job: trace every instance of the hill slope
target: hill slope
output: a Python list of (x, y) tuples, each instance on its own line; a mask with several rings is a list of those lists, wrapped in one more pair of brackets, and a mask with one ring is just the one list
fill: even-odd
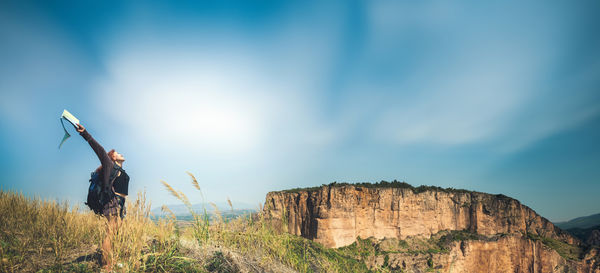
[(555, 223), (555, 225), (565, 230), (574, 228), (587, 229), (595, 226), (599, 226), (600, 224), (600, 213), (597, 214), (581, 217), (576, 218), (568, 221)]

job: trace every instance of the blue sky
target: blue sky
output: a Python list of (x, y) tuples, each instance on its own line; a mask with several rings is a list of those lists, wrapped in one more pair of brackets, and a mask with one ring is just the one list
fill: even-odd
[(83, 203), (90, 173), (99, 163), (91, 149), (75, 132), (59, 151), (57, 147), (63, 133), (58, 119), (64, 108), (72, 112), (101, 144), (125, 154), (125, 168), (132, 178), (129, 192), (145, 190), (154, 205), (179, 203), (164, 191), (160, 179), (189, 194), (190, 200), (201, 201), (185, 172), (194, 172), (208, 201), (222, 202), (229, 196), (234, 203), (258, 206), (268, 191), (325, 184), (335, 181), (357, 182), (399, 179), (414, 185), (433, 185), (504, 194), (518, 199), (554, 222), (600, 212), (600, 70), (599, 2), (595, 1), (542, 1), (538, 3), (467, 1), (460, 4), (392, 1), (181, 1), (177, 3), (121, 3), (77, 1), (4, 1), (0, 2), (0, 178), (1, 188), (16, 190), (32, 196)]

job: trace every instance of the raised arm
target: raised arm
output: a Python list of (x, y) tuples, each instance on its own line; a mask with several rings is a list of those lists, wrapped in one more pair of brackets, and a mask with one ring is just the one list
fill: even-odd
[(105, 180), (108, 180), (109, 175), (114, 163), (112, 161), (107, 154), (105, 150), (85, 129), (81, 124), (78, 124), (77, 130), (80, 134), (90, 145), (98, 157), (101, 163)]

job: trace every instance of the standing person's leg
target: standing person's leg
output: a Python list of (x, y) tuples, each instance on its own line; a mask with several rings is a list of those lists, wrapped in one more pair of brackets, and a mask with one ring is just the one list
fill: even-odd
[(116, 223), (116, 218), (113, 216), (107, 216), (106, 228), (107, 227), (105, 236), (103, 241), (101, 250), (102, 254), (102, 265), (104, 269), (112, 269), (113, 264), (112, 241), (113, 237), (115, 233)]
[(104, 214), (107, 220), (107, 225), (106, 234), (102, 244), (102, 265), (104, 269), (111, 270), (114, 264), (114, 257), (112, 249), (112, 240), (116, 234), (117, 228), (118, 208), (118, 202), (116, 198), (113, 198), (109, 203), (105, 205)]

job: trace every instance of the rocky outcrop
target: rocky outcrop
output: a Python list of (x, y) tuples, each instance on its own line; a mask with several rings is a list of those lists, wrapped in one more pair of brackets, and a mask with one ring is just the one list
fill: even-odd
[(392, 238), (403, 238), (416, 235), (429, 236), (443, 230), (465, 230), (484, 235), (493, 235), (501, 233), (529, 233), (577, 244), (578, 240), (555, 226), (550, 222), (516, 200), (505, 196), (459, 190), (448, 190), (437, 188), (429, 190), (418, 190), (399, 182), (397, 187), (364, 187), (352, 185), (328, 185), (309, 190), (271, 192), (267, 194), (264, 208), (266, 213), (276, 219), (285, 219), (290, 233), (314, 240), (328, 247), (341, 247), (353, 243), (357, 237)]
[(593, 246), (600, 246), (600, 227), (596, 227), (590, 231), (586, 241), (587, 244)]
[(594, 253), (581, 260), (574, 260), (566, 259), (553, 249), (547, 246), (540, 240), (533, 240), (517, 235), (505, 235), (493, 240), (467, 240), (453, 242), (448, 251), (428, 254), (415, 254), (415, 252), (394, 252), (373, 256), (367, 263), (371, 269), (386, 268), (394, 270), (402, 270), (402, 272), (433, 272), (437, 270), (441, 272), (477, 272), (496, 273), (517, 272), (600, 272), (600, 267), (597, 262), (598, 254)]
[[(418, 259), (439, 259), (436, 264), (446, 272), (572, 272), (600, 272), (597, 255), (578, 253), (573, 261), (550, 247), (550, 242), (578, 248), (583, 244), (575, 238), (515, 199), (504, 196), (461, 190), (426, 187), (415, 188), (405, 183), (395, 182), (391, 183), (383, 182), (378, 184), (331, 184), (316, 188), (274, 192), (267, 193), (264, 214), (281, 223), (288, 232), (316, 241), (327, 247), (343, 247), (354, 243), (359, 237), (380, 240), (394, 238), (402, 240), (411, 237), (428, 238), (442, 231), (464, 231), (486, 237), (502, 237), (498, 240), (468, 240), (449, 247), (446, 253), (416, 255), (399, 252), (387, 257), (389, 265), (394, 264), (399, 268), (419, 273), (410, 267), (411, 263), (423, 264)], [(373, 260), (372, 265), (377, 267), (377, 261)], [(588, 262), (582, 260), (584, 256), (588, 257)]]
[(589, 246), (593, 246), (600, 247), (600, 225), (588, 228), (573, 228), (567, 229), (568, 232)]

